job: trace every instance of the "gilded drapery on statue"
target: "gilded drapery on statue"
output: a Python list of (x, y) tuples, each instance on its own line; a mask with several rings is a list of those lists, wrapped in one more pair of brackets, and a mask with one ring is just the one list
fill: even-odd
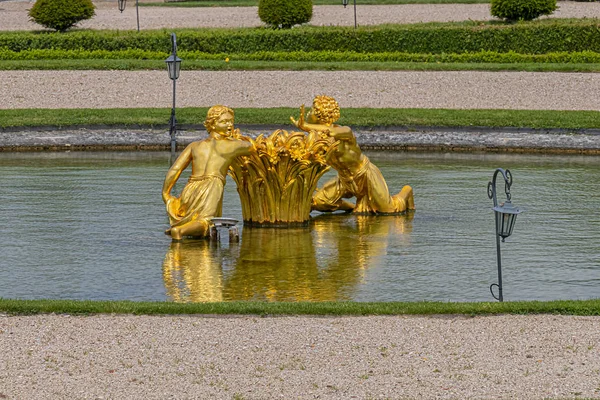
[[(261, 134), (255, 139), (241, 135), (234, 127), (234, 110), (220, 105), (210, 107), (204, 124), (209, 134), (207, 139), (194, 142), (187, 146), (168, 171), (164, 182), (162, 194), (171, 226), (165, 233), (177, 241), (186, 236), (207, 238), (213, 225), (210, 219), (222, 216), (222, 204), (226, 173), (230, 174), (236, 183), (241, 202), (243, 218), (246, 224), (262, 226), (287, 226), (308, 225), (311, 210), (330, 212), (340, 210), (363, 214), (399, 214), (415, 208), (412, 188), (407, 185), (397, 194), (391, 195), (381, 171), (362, 152), (350, 127), (337, 125), (336, 121), (340, 118), (340, 108), (335, 99), (323, 95), (315, 97), (311, 108), (306, 114), (302, 105), (298, 119), (289, 118), (301, 132), (289, 132), (280, 129), (268, 135)], [(192, 169), (191, 176), (179, 197), (172, 196), (171, 192), (180, 175), (191, 163)], [(338, 174), (317, 190), (318, 181), (329, 168), (333, 168)], [(346, 199), (356, 198), (355, 204)]]

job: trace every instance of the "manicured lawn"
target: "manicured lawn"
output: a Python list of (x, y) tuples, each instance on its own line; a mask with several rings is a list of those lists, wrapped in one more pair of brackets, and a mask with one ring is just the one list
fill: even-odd
[[(441, 109), (378, 109), (344, 108), (339, 123), (344, 125), (368, 127), (409, 126), (469, 127), (477, 126), (486, 127), (513, 127), (546, 129), (557, 128), (571, 130), (600, 128), (600, 112), (594, 111), (517, 110), (463, 110)], [(169, 119), (171, 109), (149, 108), (134, 108), (130, 109), (32, 109), (0, 110), (0, 128), (13, 128), (38, 126), (59, 127), (100, 125), (107, 126), (156, 126), (165, 127)], [(289, 121), (289, 116), (296, 116), (299, 111), (295, 108), (236, 108), (236, 123), (252, 125), (280, 125), (292, 127)], [(177, 112), (177, 119), (180, 126), (191, 125), (201, 126), (208, 108), (179, 108)]]
[(0, 299), (0, 312), (12, 314), (62, 313), (73, 314), (97, 314), (101, 313), (157, 315), (172, 314), (240, 314), (263, 315), (405, 315), (409, 314), (422, 315), (445, 314), (481, 315), (504, 314), (551, 314), (574, 315), (600, 315), (600, 299), (591, 300), (535, 302), (508, 302), (454, 303), (432, 302), (396, 302), (374, 303), (348, 302), (300, 302), (296, 303), (284, 302), (236, 302), (202, 303), (142, 302), (118, 301), (35, 300), (22, 300)]
[[(466, 70), (489, 71), (517, 71), (540, 72), (600, 72), (600, 63), (584, 64), (580, 63), (457, 63), (435, 62), (431, 63), (415, 62), (396, 62), (392, 61), (384, 62), (311, 62), (230, 60), (226, 62), (224, 58), (220, 60), (184, 60), (183, 71), (200, 70), (228, 71), (237, 70), (289, 70), (293, 71), (308, 70), (362, 70), (366, 71), (371, 70), (393, 71), (402, 70), (427, 71), (459, 71)], [(0, 70), (161, 70), (166, 69), (164, 60), (140, 60), (84, 59), (46, 60), (8, 60), (0, 61)]]

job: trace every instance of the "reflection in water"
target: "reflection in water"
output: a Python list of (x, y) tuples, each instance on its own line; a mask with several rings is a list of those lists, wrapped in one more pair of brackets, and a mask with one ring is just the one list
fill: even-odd
[(367, 269), (372, 265), (379, 265), (378, 257), (384, 256), (387, 252), (390, 238), (400, 239), (409, 243), (414, 213), (405, 216), (320, 215), (312, 219), (310, 228), (277, 229), (273, 228), (243, 228), (240, 248), (235, 244), (217, 244), (206, 241), (189, 241), (172, 243), (164, 260), (163, 269), (164, 280), (169, 298), (178, 302), (205, 302), (229, 300), (300, 301), (328, 301), (351, 300)]
[(322, 291), (319, 284), (318, 267), (310, 229), (304, 228), (279, 229), (275, 228), (249, 228), (245, 227), (242, 233), (240, 254), (233, 271), (226, 279), (225, 288), (228, 300), (262, 300), (273, 301), (294, 300), (298, 301), (307, 300), (324, 300), (319, 296)]
[(207, 240), (192, 240), (185, 242), (172, 242), (163, 262), (163, 275), (167, 294), (174, 302), (215, 302), (223, 300), (222, 291), (222, 268), (220, 257), (220, 249)]
[(378, 268), (381, 264), (381, 258), (387, 254), (389, 246), (398, 246), (397, 239), (409, 242), (414, 212), (404, 216), (322, 215), (313, 220), (316, 244), (320, 252), (319, 258), (323, 258), (324, 262), (322, 273), (324, 280), (329, 283), (329, 291), (336, 296), (327, 300), (353, 300), (356, 296), (356, 292), (362, 283), (369, 268)]

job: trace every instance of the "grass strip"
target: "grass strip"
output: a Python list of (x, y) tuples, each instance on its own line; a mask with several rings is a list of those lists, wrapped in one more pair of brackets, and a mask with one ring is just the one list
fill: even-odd
[(46, 313), (77, 314), (124, 314), (147, 315), (192, 314), (236, 314), (265, 315), (426, 315), (453, 314), (474, 315), (515, 314), (552, 314), (594, 316), (600, 315), (600, 299), (586, 300), (562, 300), (542, 302), (538, 301), (461, 303), (455, 302), (374, 302), (370, 303), (354, 302), (228, 302), (210, 303), (183, 303), (161, 302), (50, 300), (28, 300), (0, 299), (0, 312), (16, 315), (22, 315)]
[[(163, 2), (139, 3), (139, 6), (154, 7), (258, 7), (258, 0), (197, 0), (195, 1), (179, 1)], [(491, 0), (360, 0), (358, 4), (361, 6), (368, 5), (390, 5), (413, 4), (464, 4), (489, 3)], [(332, 5), (341, 6), (342, 2), (338, 0), (313, 0), (313, 5)], [(349, 2), (349, 6), (352, 7), (353, 2)]]
[[(309, 70), (332, 71), (474, 71), (513, 71), (536, 72), (600, 72), (600, 63), (583, 64), (579, 63), (490, 63), (398, 62), (301, 62), (275, 61), (247, 61), (201, 60), (197, 61), (184, 59), (182, 72), (197, 70), (209, 70), (213, 71), (258, 70), (299, 71)], [(147, 70), (161, 70), (166, 69), (164, 61), (152, 60), (125, 60), (72, 59), (68, 60), (10, 60), (0, 61), (0, 70)]]
[[(500, 127), (579, 130), (580, 129), (600, 129), (600, 111), (516, 110), (465, 110), (443, 109), (346, 108), (342, 106), (342, 116), (338, 122), (343, 125), (367, 127), (414, 126), (458, 127)], [(125, 109), (26, 109), (0, 110), (0, 126), (4, 128), (51, 127), (102, 126), (134, 126), (163, 127), (167, 125), (170, 115), (170, 108), (130, 108)], [(235, 108), (236, 124), (263, 125), (280, 125), (292, 129), (289, 117), (298, 115), (299, 108)], [(201, 125), (205, 118), (208, 107), (177, 108), (177, 120), (180, 125)]]
[[(182, 72), (197, 70), (209, 70), (213, 71), (258, 70), (300, 71), (309, 70), (334, 71), (445, 71), (513, 71), (536, 72), (600, 72), (600, 63), (583, 64), (579, 63), (452, 63), (436, 62), (432, 63), (410, 62), (301, 62), (275, 61), (234, 61), (226, 62), (222, 60), (184, 60)], [(161, 70), (165, 69), (165, 61), (151, 60), (107, 60), (87, 59), (85, 60), (18, 60), (0, 61), (0, 70)]]

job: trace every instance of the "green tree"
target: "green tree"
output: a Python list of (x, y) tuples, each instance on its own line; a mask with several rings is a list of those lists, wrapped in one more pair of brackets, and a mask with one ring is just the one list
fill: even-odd
[(557, 8), (557, 0), (491, 0), (491, 15), (510, 22), (519, 21), (521, 20), (526, 21), (532, 20), (543, 15), (551, 15)]
[(95, 14), (95, 7), (91, 0), (37, 0), (33, 7), (30, 9), (29, 14), (31, 21), (57, 31), (63, 32), (72, 27), (80, 21), (92, 18)]
[(305, 23), (310, 21), (312, 17), (312, 0), (259, 0), (258, 7), (258, 13), (261, 20), (269, 26), (275, 28), (281, 28), (288, 29), (295, 25)]

